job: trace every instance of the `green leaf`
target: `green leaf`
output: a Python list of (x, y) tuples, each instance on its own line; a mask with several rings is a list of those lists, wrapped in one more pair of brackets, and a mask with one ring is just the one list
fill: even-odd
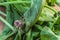
[(35, 25), (35, 26), (37, 29), (42, 30), (42, 26), (38, 25)]
[(2, 16), (7, 16), (4, 12), (0, 11), (0, 14), (4, 15)]
[(0, 35), (0, 40), (5, 40), (14, 35), (16, 32), (12, 32), (12, 33), (5, 35)]
[[(29, 8), (31, 1), (26, 1), (26, 0), (23, 1), (23, 0), (16, 0), (17, 3), (16, 4), (15, 3), (13, 4), (15, 8), (16, 7), (19, 12), (23, 13), (26, 12), (26, 11)], [(10, 0), (10, 2), (14, 2), (15, 0), (14, 1), (13, 0)], [(23, 3), (24, 1), (29, 3)], [(26, 5), (26, 4), (28, 4)], [(20, 2), (19, 1), (20, 1)], [(21, 1), (22, 1), (22, 2)], [(18, 2), (19, 2), (19, 3)], [(21, 2), (21, 3), (20, 3)], [(29, 5), (29, 6), (28, 6)]]
[(60, 7), (60, 0), (57, 0), (57, 3)]
[(31, 8), (27, 11), (24, 13), (24, 15), (26, 26), (26, 30), (28, 30), (30, 28), (27, 29), (27, 27), (34, 25), (38, 19), (41, 13), (42, 9), (43, 8), (45, 4), (42, 3), (45, 3), (45, 0), (30, 0), (33, 2), (31, 4)]
[[(54, 21), (55, 19), (56, 18), (58, 17), (56, 16), (57, 17), (53, 16), (56, 14), (57, 16), (57, 13), (56, 13), (50, 9), (45, 7), (42, 12), (42, 13), (39, 18), (40, 21)], [(48, 10), (48, 11), (47, 12), (47, 10)]]
[[(12, 10), (11, 8), (12, 14), (14, 21), (17, 20), (21, 19), (20, 18), (20, 15), (19, 14), (16, 10), (16, 9), (12, 4), (11, 6)], [(13, 23), (13, 25), (14, 25), (14, 24)]]
[(56, 24), (60, 24), (60, 12), (58, 15), (58, 20), (57, 18)]
[(13, 1), (9, 2), (10, 1), (6, 2), (0, 3), (0, 5), (12, 4), (21, 3), (30, 3), (30, 0), (29, 2), (27, 1)]
[(26, 40), (31, 40), (32, 36), (31, 34), (31, 30), (29, 30), (26, 34)]
[(38, 32), (32, 32), (32, 37), (34, 37), (38, 35), (40, 33)]
[[(3, 35), (6, 35), (8, 32), (11, 31), (11, 29), (14, 30), (13, 27), (11, 27), (9, 28), (8, 26), (11, 26), (13, 22), (13, 16), (12, 16), (12, 12), (11, 12), (10, 5), (6, 5), (6, 13), (7, 13), (7, 16), (6, 16), (6, 21), (3, 21), (4, 23), (6, 23), (5, 27), (2, 33)], [(9, 25), (7, 26), (7, 25)], [(10, 28), (12, 28), (10, 29)], [(7, 21), (7, 22), (6, 22)]]
[(51, 0), (51, 5), (54, 5), (55, 4), (57, 0)]
[(41, 40), (60, 40), (60, 36), (57, 36), (50, 28), (46, 27), (44, 27), (41, 32)]
[(15, 31), (14, 27), (11, 25), (1, 17), (0, 16), (0, 20), (8, 26), (8, 28), (12, 30), (13, 31)]

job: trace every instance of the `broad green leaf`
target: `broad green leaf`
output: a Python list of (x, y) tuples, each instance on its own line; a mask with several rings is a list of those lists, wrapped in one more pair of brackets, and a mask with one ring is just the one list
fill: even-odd
[(44, 27), (41, 32), (41, 40), (60, 40), (60, 36), (56, 35), (50, 28), (46, 27)]
[(26, 25), (32, 26), (34, 23), (35, 25), (35, 23), (38, 19), (40, 17), (38, 17), (41, 13), (41, 11), (44, 5), (43, 2), (45, 3), (45, 0), (31, 0), (32, 2), (32, 4), (30, 5), (32, 5), (30, 9), (24, 13), (24, 16)]
[[(57, 14), (56, 15), (58, 14), (56, 13), (50, 9), (45, 7), (42, 12), (39, 18), (40, 21), (54, 21), (57, 16), (56, 17), (53, 15)], [(48, 11), (47, 12), (47, 10), (48, 10)]]

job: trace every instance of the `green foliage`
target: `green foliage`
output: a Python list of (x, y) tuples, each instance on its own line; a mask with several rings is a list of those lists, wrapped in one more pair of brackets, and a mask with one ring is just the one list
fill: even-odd
[(60, 7), (60, 0), (57, 0), (56, 4), (57, 3)]
[(47, 0), (47, 3), (49, 3), (49, 5), (54, 5), (55, 4), (57, 0)]
[(50, 28), (46, 27), (44, 27), (41, 32), (41, 40), (60, 40), (60, 36), (57, 36)]
[[(1, 35), (0, 36), (0, 40), (60, 40), (60, 15), (57, 10), (56, 10), (50, 6), (48, 5), (53, 5), (58, 1), (56, 0), (1, 0), (0, 2), (0, 6), (2, 6), (2, 5), (6, 7), (6, 15), (4, 12), (0, 11), (0, 14), (4, 16), (6, 16), (6, 20), (4, 19), (0, 16), (0, 22), (1, 20), (4, 24), (5, 22), (5, 27)], [(19, 20), (23, 22), (23, 24), (18, 22), (16, 22), (16, 25), (20, 24), (20, 26), (19, 27), (14, 25), (14, 24), (16, 20)]]
[[(43, 1), (45, 4), (45, 0), (44, 1), (42, 0), (33, 0), (32, 2), (34, 3), (30, 5), (32, 5), (30, 9), (26, 12), (25, 11), (24, 16), (26, 24), (27, 27), (30, 26), (34, 25), (39, 17), (39, 16), (41, 13), (41, 11), (44, 6)], [(25, 29), (28, 30), (27, 28)]]

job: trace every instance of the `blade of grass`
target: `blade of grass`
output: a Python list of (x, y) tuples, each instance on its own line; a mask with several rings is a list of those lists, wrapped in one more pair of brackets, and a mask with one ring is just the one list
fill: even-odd
[(21, 40), (22, 36), (21, 38), (22, 31), (21, 33), (21, 29), (20, 27), (18, 31), (19, 39)]
[(31, 40), (32, 35), (31, 34), (31, 28), (26, 34), (27, 38), (26, 36), (26, 40)]
[(7, 16), (4, 12), (0, 11), (0, 14), (4, 15), (2, 16)]
[(11, 25), (5, 20), (0, 16), (0, 20), (6, 24), (12, 31), (15, 31), (14, 27)]
[(12, 32), (11, 34), (5, 36), (7, 37), (3, 38), (6, 39), (15, 34), (17, 32)]
[[(10, 5), (8, 5), (10, 4), (6, 5), (6, 14), (7, 12), (6, 20), (11, 26), (13, 22), (13, 15), (12, 17), (13, 13), (11, 11)], [(11, 31), (11, 30), (6, 24), (5, 27), (2, 33), (2, 35), (6, 35), (9, 34), (7, 33)]]
[(18, 34), (17, 32), (15, 39), (13, 40), (17, 40)]
[(11, 34), (4, 35), (0, 35), (0, 40), (5, 40), (14, 35), (16, 32), (12, 32)]
[(32, 3), (29, 1), (13, 1), (9, 2), (6, 2), (0, 3), (0, 5), (12, 4), (23, 3)]

